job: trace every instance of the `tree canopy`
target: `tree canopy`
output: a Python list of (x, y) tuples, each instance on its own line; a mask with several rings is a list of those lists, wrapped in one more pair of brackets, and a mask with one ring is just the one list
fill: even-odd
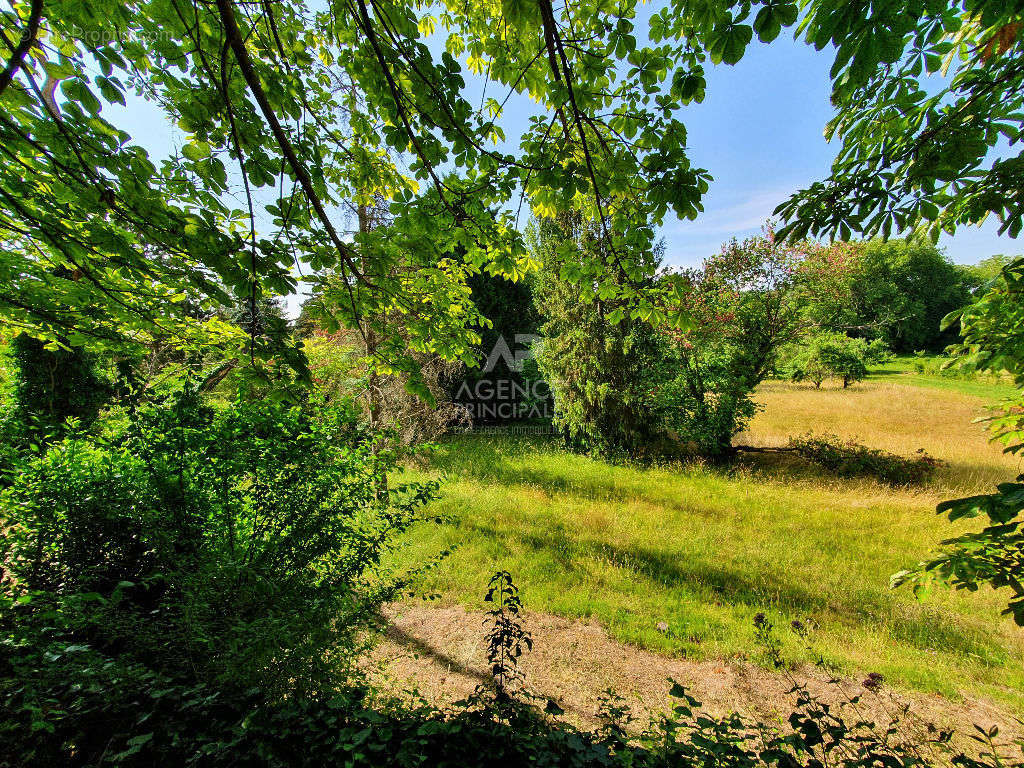
[[(467, 359), (482, 321), (473, 304), (466, 279), (481, 270), (519, 280), (534, 267), (516, 225), (523, 206), (542, 218), (571, 209), (598, 223), (608, 246), (565, 276), (626, 299), (640, 318), (657, 317), (661, 309), (643, 287), (642, 263), (665, 216), (696, 217), (711, 176), (688, 159), (682, 108), (705, 97), (705, 64), (735, 64), (755, 38), (768, 43), (790, 26), (816, 47), (835, 46), (833, 100), (839, 112), (827, 132), (844, 142), (830, 178), (800, 193), (782, 208), (790, 235), (901, 231), (926, 221), (949, 231), (994, 212), (1012, 236), (1020, 230), (1020, 158), (1006, 157), (979, 169), (1001, 137), (1016, 138), (1021, 122), (1019, 5), (976, 0), (959, 3), (810, 1), (799, 16), (795, 2), (668, 0), (641, 26), (636, 0), (576, 0), (557, 8), (549, 1), (426, 5), (412, 0), (332, 0), (322, 7), (286, 2), (147, 0), (117, 4), (32, 0), (0, 13), (0, 28), (7, 51), (0, 74), (0, 276), (3, 319), (50, 342), (121, 345), (148, 341), (216, 345), (253, 359), (272, 353), (303, 365), (270, 335), (247, 334), (223, 320), (222, 307), (295, 290), (294, 264), (340, 273), (344, 290), (330, 321), (355, 326), (364, 314), (387, 319), (379, 349), (398, 365), (409, 350)], [(184, 134), (180, 151), (156, 163), (104, 106), (125, 103), (131, 92), (157, 106)], [(504, 109), (515, 93), (544, 105), (511, 153), (502, 149)], [(344, 210), (382, 198), (393, 216), (389, 227), (349, 237), (340, 224)], [(479, 107), (468, 100), (467, 71), (489, 83)]]
[[(424, 8), (417, 3), (355, 0), (314, 11), (302, 3), (204, 3), (162, 0), (100, 7), (86, 3), (33, 3), (1, 16), (10, 54), (0, 79), (4, 256), (0, 268), (10, 288), (1, 297), (6, 317), (38, 335), (119, 343), (158, 336), (187, 341), (201, 333), (237, 343), (209, 311), (237, 296), (293, 290), (292, 263), (337, 270), (351, 288), (340, 321), (388, 308), (411, 331), (409, 346), (452, 356), (467, 355), (474, 338), (466, 332), (478, 318), (467, 298), (466, 276), (482, 269), (518, 280), (531, 266), (507, 207), (517, 190), (540, 212), (576, 206), (611, 224), (626, 216), (657, 223), (667, 212), (695, 216), (707, 176), (686, 162), (684, 128), (673, 116), (684, 100), (669, 80), (671, 49), (639, 48), (632, 30), (636, 2), (589, 4), (554, 11), (550, 4)], [(158, 105), (188, 138), (178, 154), (157, 165), (138, 142), (104, 116), (104, 104), (124, 103), (129, 90)], [(465, 99), (463, 70), (456, 57), (509, 92), (526, 93), (551, 109), (522, 136), (516, 157), (499, 151), (501, 103), (492, 98), (479, 110)], [(378, 196), (388, 201), (394, 219), (384, 235), (347, 238), (338, 223), (340, 209)], [(643, 250), (649, 229), (617, 227), (639, 241), (631, 250)], [(628, 273), (630, 262), (621, 243), (609, 258)], [(426, 44), (433, 35), (445, 36), (444, 52), (436, 56)], [(256, 216), (270, 215), (273, 228), (257, 231)]]
[(941, 351), (956, 339), (955, 333), (941, 329), (942, 320), (949, 313), (969, 303), (972, 288), (980, 282), (970, 269), (957, 266), (924, 237), (884, 240), (880, 239), (844, 244), (828, 255), (842, 257), (842, 270), (834, 263), (834, 290), (822, 293), (809, 307), (810, 314), (823, 328), (860, 337), (881, 339), (896, 352), (913, 352), (919, 350)]
[(953, 233), (959, 225), (982, 223), (990, 214), (1000, 219), (1000, 230), (1015, 238), (1022, 229), (1024, 162), (1015, 147), (1024, 119), (1024, 68), (1022, 64), (1021, 3), (995, 0), (844, 2), (840, 0), (808, 0), (798, 29), (819, 51), (830, 45), (835, 49), (832, 100), (837, 115), (826, 127), (825, 137), (843, 142), (829, 178), (798, 192), (777, 210), (792, 223), (787, 234), (838, 235), (846, 239), (851, 232), (888, 236), (922, 225), (936, 241), (941, 231)]

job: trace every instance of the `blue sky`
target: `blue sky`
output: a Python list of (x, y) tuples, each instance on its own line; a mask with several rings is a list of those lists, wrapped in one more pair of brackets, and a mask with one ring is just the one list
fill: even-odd
[(684, 221), (665, 225), (666, 256), (678, 264), (690, 265), (716, 249), (724, 239), (757, 233), (776, 205), (801, 186), (826, 176), (836, 150), (824, 141), (822, 129), (833, 113), (829, 102), (829, 56), (784, 35), (770, 46), (751, 45), (746, 56), (735, 66), (712, 67), (708, 73), (707, 97), (703, 103), (688, 107), (680, 118), (687, 125), (689, 150), (693, 163), (708, 169), (714, 178), (705, 201), (705, 213), (692, 222)]
[[(732, 236), (741, 238), (758, 232), (776, 205), (797, 189), (826, 176), (838, 146), (824, 141), (823, 128), (831, 116), (828, 71), (832, 60), (828, 50), (820, 52), (784, 33), (771, 45), (752, 44), (737, 66), (708, 67), (706, 101), (686, 107), (679, 117), (687, 127), (691, 162), (710, 171), (714, 180), (704, 202), (705, 212), (694, 221), (667, 220), (661, 232), (666, 241), (666, 262), (679, 266), (694, 266)], [(133, 99), (126, 108), (106, 106), (115, 121), (157, 156), (165, 156), (183, 137), (153, 106)], [(956, 263), (970, 264), (997, 253), (1024, 253), (1024, 243), (996, 235), (997, 222), (991, 221), (979, 228), (963, 228), (953, 237), (943, 236), (939, 243)], [(524, 98), (512, 98), (502, 119), (508, 141), (504, 148), (513, 152), (519, 136), (537, 107)], [(478, 103), (482, 81), (466, 72), (470, 102)]]
[[(689, 156), (694, 165), (709, 170), (714, 179), (704, 200), (705, 212), (694, 221), (667, 221), (660, 234), (666, 239), (666, 262), (678, 266), (695, 266), (733, 236), (740, 238), (758, 233), (776, 206), (795, 191), (825, 177), (840, 146), (824, 140), (824, 127), (833, 114), (828, 73), (832, 63), (831, 49), (819, 51), (785, 32), (769, 46), (754, 42), (738, 65), (707, 66), (707, 95), (704, 103), (687, 106), (678, 117), (687, 127)], [(997, 253), (1024, 254), (1024, 242), (997, 235), (998, 222), (993, 220), (980, 227), (961, 228), (953, 237), (942, 235), (939, 244), (956, 263), (971, 264)], [(502, 149), (515, 151), (514, 142), (538, 107), (524, 98), (511, 100), (502, 120), (509, 141)], [(480, 81), (466, 72), (470, 103), (479, 103)], [(656, 7), (657, 2), (642, 10), (637, 23), (638, 30)]]
[[(705, 200), (705, 213), (695, 221), (670, 223), (664, 227), (668, 258), (673, 264), (692, 265), (713, 250), (725, 239), (756, 233), (776, 205), (797, 189), (826, 176), (839, 145), (826, 143), (822, 130), (833, 113), (829, 100), (830, 51), (819, 51), (784, 34), (770, 46), (753, 44), (738, 65), (714, 67), (709, 73), (706, 102), (688, 108), (680, 118), (686, 124), (692, 161), (710, 171), (715, 179)], [(939, 243), (955, 262), (970, 264), (997, 253), (1024, 253), (1024, 243), (997, 234), (997, 222), (991, 221), (979, 228), (963, 228), (953, 237), (943, 236)]]

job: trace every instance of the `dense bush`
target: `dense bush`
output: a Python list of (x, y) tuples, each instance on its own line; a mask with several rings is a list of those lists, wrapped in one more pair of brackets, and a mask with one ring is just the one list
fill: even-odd
[(85, 425), (92, 423), (111, 394), (111, 384), (100, 374), (96, 356), (80, 347), (56, 347), (23, 333), (13, 338), (10, 344), (10, 352), (16, 371), (13, 397), (16, 420), (23, 425), (38, 439), (61, 432), (67, 419), (74, 419)]
[[(3, 688), (7, 703), (24, 701), (30, 691), (34, 708), (8, 709), (0, 742), (0, 761), (17, 768), (40, 765), (85, 766), (222, 766), (378, 768), (520, 766), (579, 768), (677, 768), (681, 766), (729, 766), (733, 768), (879, 768), (938, 768), (952, 764), (965, 768), (1020, 768), (1020, 750), (1000, 742), (996, 728), (979, 731), (975, 749), (966, 754), (956, 735), (917, 718), (908, 707), (887, 697), (879, 674), (869, 674), (856, 694), (841, 689), (838, 704), (816, 697), (790, 673), (769, 620), (760, 613), (755, 619), (755, 632), (770, 662), (791, 682), (794, 703), (787, 715), (770, 724), (737, 715), (711, 716), (680, 682), (671, 686), (672, 710), (646, 724), (636, 721), (614, 692), (607, 692), (597, 714), (601, 727), (585, 732), (553, 719), (560, 709), (523, 689), (481, 687), (468, 699), (441, 710), (422, 702), (405, 705), (384, 701), (359, 688), (347, 688), (322, 697), (296, 696), (271, 701), (258, 690), (225, 692), (200, 684), (188, 685), (138, 664), (114, 664), (93, 649), (82, 646), (7, 643), (0, 648), (2, 671), (18, 681)], [(523, 637), (508, 599), (516, 593), (506, 579), (491, 584), (504, 597), (492, 613), (492, 661), (511, 648), (511, 659), (500, 666), (507, 679), (507, 667)], [(885, 722), (875, 722), (861, 705), (873, 698), (888, 713)], [(32, 728), (27, 720), (14, 728), (14, 715), (35, 714), (42, 725)], [(806, 639), (806, 628), (794, 621), (794, 632)]]
[(476, 347), (476, 365), (466, 367), (452, 381), (450, 389), (453, 398), (465, 409), (475, 425), (492, 425), (551, 416), (550, 394), (544, 385), (533, 386), (529, 371), (523, 366), (537, 366), (530, 347), (540, 334), (541, 320), (531, 287), (534, 280), (513, 281), (481, 271), (468, 279), (472, 300), (491, 326), (479, 328), (480, 342)]
[[(3, 551), (3, 601), (0, 619), (4, 647), (17, 658), (28, 652), (69, 654), (70, 663), (93, 659), (87, 666), (96, 675), (156, 676), (186, 687), (205, 685), (225, 696), (257, 686), (268, 698), (329, 690), (348, 674), (359, 637), (380, 604), (405, 582), (381, 570), (381, 559), (433, 492), (434, 484), (399, 486), (382, 499), (378, 481), (392, 467), (388, 454), (376, 450), (376, 438), (361, 429), (352, 408), (240, 401), (214, 411), (189, 389), (134, 413), (125, 427), (102, 439), (73, 434), (26, 461), (11, 486), (0, 495), (0, 510), (7, 528)], [(67, 714), (57, 707), (39, 705), (31, 688), (4, 683), (2, 693), (11, 720), (29, 729), (48, 728)]]
[(893, 486), (919, 484), (931, 478), (941, 461), (930, 456), (922, 449), (914, 456), (906, 457), (861, 445), (852, 440), (844, 440), (832, 435), (818, 435), (808, 434), (802, 438), (791, 438), (788, 449), (841, 477), (874, 477)]
[(912, 362), (914, 371), (918, 373), (950, 379), (981, 382), (993, 384), (1014, 384), (1013, 379), (997, 368), (983, 370), (961, 365), (957, 356), (943, 355), (931, 356), (921, 350), (914, 355)]

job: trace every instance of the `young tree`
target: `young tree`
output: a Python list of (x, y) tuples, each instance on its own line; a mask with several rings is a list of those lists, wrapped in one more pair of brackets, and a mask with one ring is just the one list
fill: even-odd
[(868, 341), (832, 332), (825, 332), (812, 335), (796, 347), (787, 366), (793, 381), (810, 381), (819, 389), (824, 380), (832, 377), (842, 379), (843, 389), (867, 376), (869, 364), (879, 361), (885, 354), (884, 344), (880, 340)]
[(831, 372), (813, 345), (809, 343), (796, 348), (791, 359), (787, 365), (790, 379), (795, 382), (810, 381), (816, 389), (820, 388), (823, 382), (830, 376)]
[(670, 362), (664, 368), (673, 375), (657, 384), (656, 398), (668, 428), (682, 441), (694, 445), (700, 454), (720, 460), (732, 453), (732, 438), (757, 411), (752, 397), (755, 387), (773, 371), (779, 348), (800, 338), (810, 328), (804, 307), (808, 291), (814, 291), (819, 264), (828, 264), (827, 259), (809, 259), (817, 248), (806, 244), (792, 246), (776, 239), (769, 229), (764, 235), (738, 243), (735, 239), (698, 269), (665, 277), (667, 316), (677, 318), (676, 323), (663, 325), (660, 332), (671, 340)]
[[(535, 303), (543, 321), (538, 363), (554, 397), (554, 424), (564, 432), (571, 446), (581, 450), (635, 456), (654, 451), (660, 442), (663, 428), (651, 397), (651, 389), (660, 376), (664, 347), (648, 322), (630, 312), (628, 303), (614, 295), (602, 295), (594, 285), (574, 278), (575, 270), (603, 247), (598, 227), (577, 217), (563, 216), (556, 220), (543, 220), (534, 227), (532, 238), (537, 259), (543, 264), (534, 287)], [(646, 279), (653, 287), (658, 261), (652, 260), (645, 268)]]

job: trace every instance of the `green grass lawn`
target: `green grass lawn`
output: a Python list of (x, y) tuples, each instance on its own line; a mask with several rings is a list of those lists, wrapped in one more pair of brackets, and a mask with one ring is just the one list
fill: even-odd
[(994, 402), (1013, 395), (1017, 390), (1011, 384), (989, 376), (971, 377), (963, 377), (935, 372), (919, 372), (916, 367), (919, 362), (931, 367), (937, 367), (945, 359), (933, 356), (921, 358), (911, 355), (900, 355), (871, 371), (870, 380), (911, 383), (915, 386), (953, 391), (982, 398)]
[(765, 407), (743, 440), (768, 444), (805, 430), (804, 417), (816, 427), (847, 434), (855, 427), (862, 441), (910, 452), (921, 446), (950, 463), (930, 489), (895, 490), (871, 481), (842, 481), (770, 465), (747, 465), (731, 472), (675, 465), (655, 468), (617, 466), (564, 452), (552, 439), (459, 436), (441, 447), (426, 473), (447, 478), (435, 510), (453, 518), (450, 524), (420, 526), (408, 536), (401, 558), (408, 564), (423, 562), (444, 548), (454, 553), (423, 579), (422, 590), (478, 609), (487, 578), (500, 567), (513, 573), (528, 609), (598, 620), (615, 638), (664, 653), (700, 658), (737, 657), (762, 660), (753, 637), (752, 618), (762, 611), (784, 631), (795, 618), (813, 625), (811, 651), (785, 630), (785, 655), (796, 663), (818, 655), (849, 675), (877, 671), (897, 685), (948, 696), (983, 696), (1024, 713), (1024, 644), (1020, 630), (998, 614), (1003, 600), (991, 591), (967, 596), (939, 589), (920, 602), (907, 589), (889, 590), (889, 575), (921, 558), (955, 527), (935, 515), (934, 504), (952, 492), (1014, 475), (1010, 461), (989, 445), (969, 417), (985, 402), (961, 391), (915, 386), (911, 375), (894, 384), (887, 373), (848, 391), (818, 390), (771, 382), (761, 395)]

